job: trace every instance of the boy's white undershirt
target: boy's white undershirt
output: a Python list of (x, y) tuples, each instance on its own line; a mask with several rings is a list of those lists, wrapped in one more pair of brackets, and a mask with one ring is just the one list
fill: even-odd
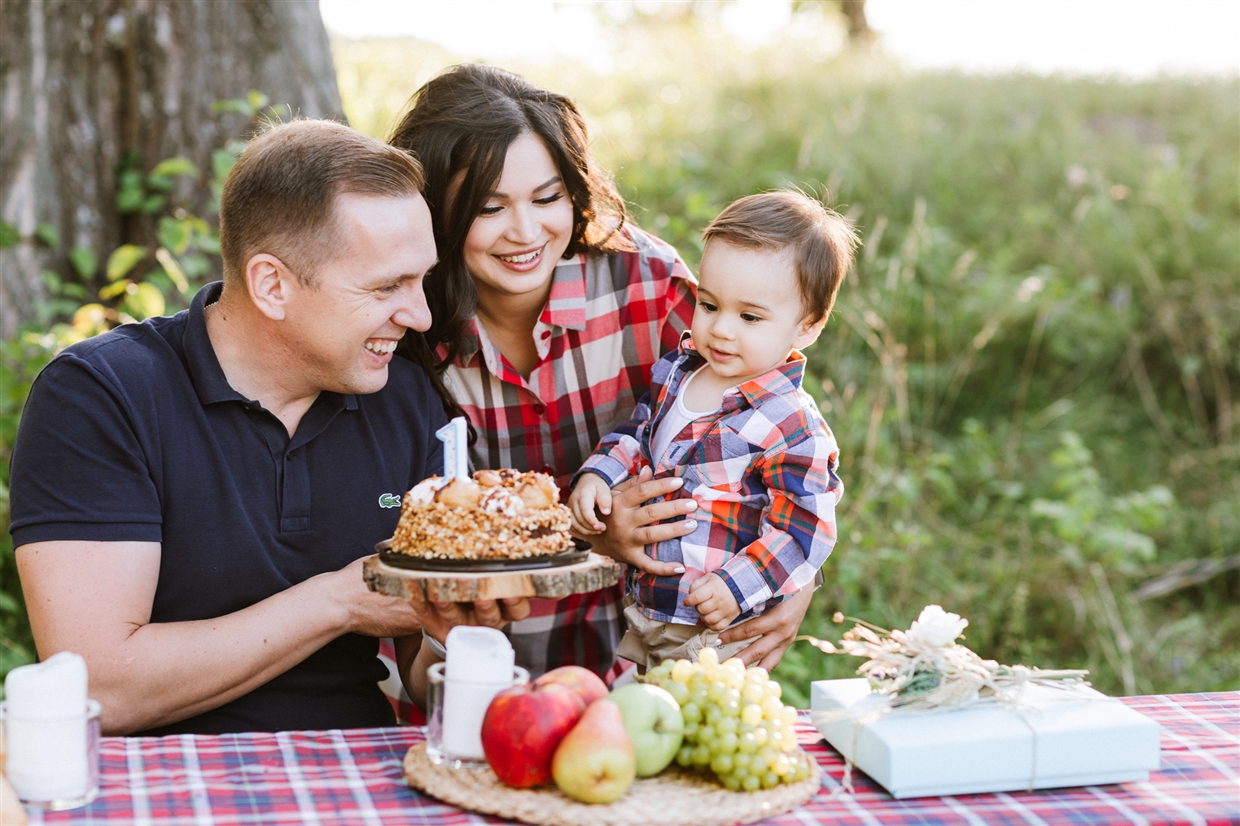
[(651, 454), (656, 466), (660, 465), (672, 441), (689, 422), (716, 414), (722, 407), (706, 411), (692, 411), (685, 404), (685, 398), (690, 384), (708, 365), (703, 365), (686, 378), (681, 385), (674, 404), (665, 415), (652, 437)]

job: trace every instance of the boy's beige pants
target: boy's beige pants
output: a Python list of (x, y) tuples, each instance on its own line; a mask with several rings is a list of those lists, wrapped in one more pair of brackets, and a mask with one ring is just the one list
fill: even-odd
[(669, 623), (650, 619), (640, 612), (631, 597), (626, 597), (624, 615), (628, 624), (628, 630), (622, 640), (617, 652), (619, 656), (637, 664), (639, 675), (665, 660), (687, 659), (697, 662), (699, 650), (708, 647), (716, 648), (721, 662), (733, 656), (753, 643), (759, 636), (727, 644), (719, 643), (719, 633), (705, 626)]

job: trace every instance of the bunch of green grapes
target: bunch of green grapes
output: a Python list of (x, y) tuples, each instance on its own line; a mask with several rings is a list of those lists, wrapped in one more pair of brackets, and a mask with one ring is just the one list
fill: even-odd
[(807, 779), (811, 772), (808, 755), (798, 748), (794, 727), (797, 717), (796, 709), (781, 702), (782, 687), (761, 667), (746, 668), (738, 657), (720, 663), (715, 648), (702, 649), (697, 664), (688, 660), (665, 661), (645, 674), (644, 681), (665, 688), (680, 704), (685, 723), (685, 740), (676, 758), (679, 766), (709, 768), (728, 789), (752, 791)]

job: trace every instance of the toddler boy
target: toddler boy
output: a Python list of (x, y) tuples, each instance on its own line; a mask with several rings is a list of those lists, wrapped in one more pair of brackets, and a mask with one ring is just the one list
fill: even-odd
[(836, 537), (834, 510), (842, 494), (836, 442), (810, 395), (801, 389), (806, 360), (800, 351), (814, 342), (822, 330), (859, 241), (844, 219), (798, 192), (775, 192), (744, 197), (727, 207), (705, 231), (696, 308), (689, 335), (653, 367), (651, 389), (638, 404), (631, 419), (602, 440), (582, 468), (569, 501), (575, 529), (586, 536), (604, 530), (595, 512), (610, 513), (612, 487), (649, 464), (656, 478), (674, 474), (685, 481), (675, 496), (697, 499), (696, 529), (689, 535), (651, 546), (652, 557), (684, 568), (677, 576), (658, 576), (634, 570), (630, 575), (625, 615), (630, 627), (618, 652), (644, 670), (668, 658), (694, 658), (701, 647), (717, 647), (722, 660), (750, 645), (752, 639), (719, 646), (718, 631), (763, 612), (812, 582), (831, 551)]

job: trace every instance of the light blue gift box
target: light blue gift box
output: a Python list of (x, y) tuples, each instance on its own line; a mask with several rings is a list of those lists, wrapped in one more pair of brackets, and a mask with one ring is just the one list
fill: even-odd
[(811, 720), (827, 741), (896, 798), (949, 795), (1145, 781), (1159, 765), (1159, 724), (1123, 704), (1088, 687), (1056, 688), (1033, 684), (1024, 686), (1014, 704), (982, 699), (965, 708), (946, 711), (897, 710), (885, 712), (888, 696), (872, 692), (867, 680), (861, 678), (812, 682)]

